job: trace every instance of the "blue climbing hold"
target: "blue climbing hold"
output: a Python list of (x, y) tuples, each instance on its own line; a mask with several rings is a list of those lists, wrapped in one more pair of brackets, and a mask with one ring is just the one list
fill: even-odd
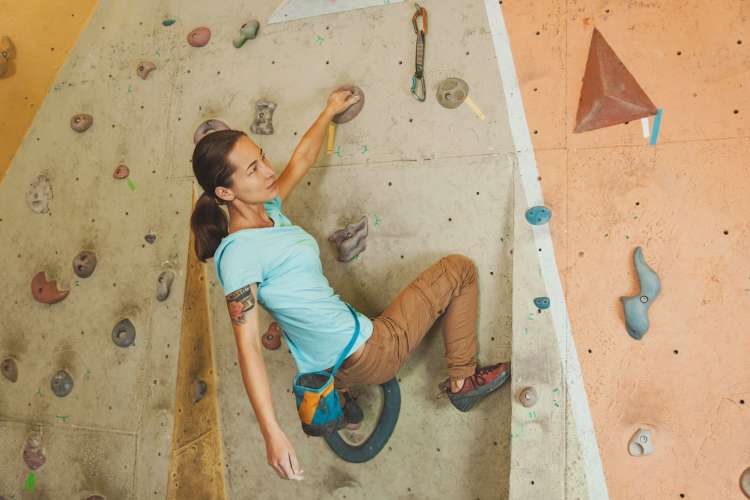
[(660, 291), (660, 280), (657, 274), (646, 263), (642, 254), (641, 247), (637, 247), (634, 253), (634, 264), (639, 278), (640, 286), (640, 291), (639, 295), (630, 297), (620, 297), (623, 304), (627, 332), (633, 338), (640, 341), (649, 329), (648, 311), (652, 302), (658, 295)]
[(525, 214), (526, 219), (530, 224), (535, 225), (541, 225), (546, 223), (550, 220), (551, 216), (551, 210), (544, 206), (535, 206), (528, 209)]
[(534, 299), (534, 303), (538, 309), (544, 310), (549, 308), (550, 304), (550, 299), (547, 297), (538, 297)]

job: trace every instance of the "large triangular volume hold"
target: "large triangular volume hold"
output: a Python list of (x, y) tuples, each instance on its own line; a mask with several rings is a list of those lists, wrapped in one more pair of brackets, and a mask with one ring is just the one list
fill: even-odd
[(657, 109), (635, 79), (605, 40), (598, 30), (594, 29), (584, 76), (574, 132), (579, 133), (642, 118), (656, 114)]
[(391, 4), (400, 3), (405, 0), (293, 0), (285, 0), (274, 12), (268, 20), (268, 24), (278, 23), (300, 19), (342, 12), (371, 7), (380, 7)]

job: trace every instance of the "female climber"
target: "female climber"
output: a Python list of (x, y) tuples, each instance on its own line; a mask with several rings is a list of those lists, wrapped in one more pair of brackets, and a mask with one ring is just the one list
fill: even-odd
[[(195, 238), (195, 251), (201, 262), (214, 257), (217, 275), (224, 290), (237, 346), (242, 378), (266, 445), (268, 462), (283, 479), (302, 479), (302, 472), (292, 445), (276, 420), (268, 377), (262, 355), (257, 303), (263, 305), (280, 325), (300, 374), (331, 368), (352, 337), (355, 326), (354, 315), (331, 287), (323, 273), (317, 241), (302, 228), (293, 224), (282, 211), (283, 202), (316, 161), (330, 120), (357, 102), (359, 97), (346, 90), (331, 93), (321, 114), (300, 141), (281, 175), (277, 176), (265, 152), (241, 130), (223, 130), (209, 133), (196, 144), (192, 160), (194, 174), (203, 191), (190, 218)], [(441, 385), (455, 408), (467, 412), (477, 401), (502, 385), (510, 377), (510, 363), (477, 367), (477, 270), (472, 260), (456, 253), (440, 259), (409, 284), (378, 317), (370, 318), (356, 311), (361, 333), (334, 379), (336, 389), (345, 390), (356, 384), (382, 384), (393, 377), (436, 320), (444, 314), (444, 342), (448, 377)], [(227, 208), (228, 220), (220, 204)]]

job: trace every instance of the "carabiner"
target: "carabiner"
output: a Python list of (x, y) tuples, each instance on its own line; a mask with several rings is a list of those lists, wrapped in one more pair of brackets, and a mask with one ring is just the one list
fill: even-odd
[(412, 15), (412, 22), (415, 34), (419, 34), (418, 24), (417, 21), (420, 16), (422, 19), (422, 23), (423, 27), (422, 31), (426, 36), (428, 29), (428, 17), (427, 10), (419, 5), (418, 3), (415, 3), (416, 12)]

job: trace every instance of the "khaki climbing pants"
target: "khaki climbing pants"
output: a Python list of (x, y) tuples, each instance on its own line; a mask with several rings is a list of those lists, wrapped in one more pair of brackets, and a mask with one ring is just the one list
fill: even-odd
[(364, 349), (359, 358), (349, 366), (340, 368), (335, 377), (336, 389), (347, 389), (355, 385), (384, 383), (394, 376), (440, 315), (444, 313), (444, 341), (446, 362), (449, 376), (455, 378), (472, 376), (476, 369), (477, 339), (476, 330), (478, 289), (476, 264), (464, 255), (453, 254), (439, 260), (410, 283), (378, 317), (372, 318), (373, 326), (372, 335), (364, 345)]

